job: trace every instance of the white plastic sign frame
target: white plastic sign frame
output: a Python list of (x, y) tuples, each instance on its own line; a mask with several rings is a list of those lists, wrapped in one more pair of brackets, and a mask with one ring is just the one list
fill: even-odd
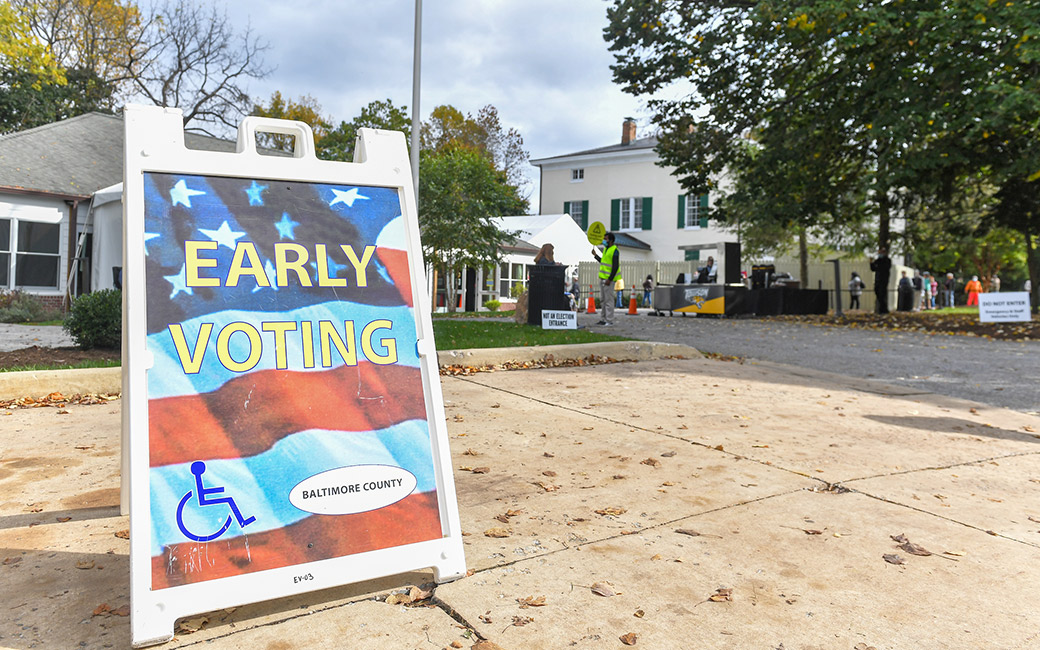
[(576, 312), (570, 311), (558, 311), (542, 310), (542, 329), (556, 330), (577, 329), (576, 318)]
[[(400, 132), (360, 129), (353, 164), (316, 159), (311, 130), (305, 123), (249, 117), (239, 126), (237, 153), (187, 150), (180, 110), (128, 105), (125, 111), (123, 433), (129, 464), (132, 645), (137, 648), (170, 640), (179, 617), (432, 567), (437, 583), (465, 575), (465, 562), (422, 259), (414, 193), (404, 137)], [(425, 455), (417, 467), (405, 467), (390, 450), (387, 461), (362, 453), (357, 464), (329, 458), (329, 431), (310, 421), (278, 438), (270, 424), (235, 434), (249, 444), (274, 437), (247, 458), (246, 452), (206, 452), (207, 391), (215, 383), (229, 386), (246, 375), (260, 328), (243, 321), (246, 308), (219, 293), (234, 285), (216, 259), (227, 260), (233, 247), (239, 283), (256, 288), (260, 313), (265, 301), (289, 300), (277, 312), (280, 324), (264, 330), (260, 366), (274, 359), (267, 376), (294, 371), (320, 392), (334, 357), (362, 392), (362, 371), (397, 373), (372, 390), (384, 390), (365, 424), (404, 403), (414, 410), (406, 423), (342, 431), (332, 445), (370, 435), (413, 441), (401, 455)], [(311, 240), (312, 271), (300, 262), (309, 217), (324, 214), (328, 250), (334, 249), (337, 224), (355, 201), (367, 209), (382, 197), (384, 225), (375, 242), (371, 222), (354, 222), (349, 233), (358, 246), (336, 258)], [(264, 199), (281, 191), (280, 208), (307, 194), (310, 205), (265, 228), (244, 226)], [(295, 136), (293, 157), (260, 156), (255, 145), (258, 131)], [(349, 278), (354, 297), (298, 306), (290, 298), (310, 299), (307, 277), (326, 280), (324, 291), (350, 292), (337, 278)], [(389, 509), (424, 498), (421, 506), (428, 537), (407, 540), (414, 527)], [(396, 260), (410, 282), (394, 283), (380, 259), (385, 232), (392, 229)], [(201, 318), (226, 321), (199, 325), (198, 312), (165, 313), (186, 297), (211, 300)], [(304, 447), (268, 460), (266, 473), (256, 469), (261, 457), (290, 438)], [(251, 538), (279, 535), (264, 551), (277, 557), (256, 569), (261, 547), (248, 545)], [(156, 275), (160, 260), (177, 259), (186, 260), (180, 274)], [(416, 388), (410, 398), (393, 401), (403, 372)], [(311, 335), (310, 365), (302, 342), (293, 347), (285, 342), (300, 330)], [(372, 513), (387, 525), (371, 529), (347, 524)], [(244, 552), (221, 565), (213, 558), (244, 541)], [(323, 473), (312, 468), (292, 478), (300, 459), (327, 464)], [(241, 203), (227, 202), (227, 185), (244, 182)], [(221, 529), (188, 521), (201, 513), (225, 522)], [(358, 541), (356, 553), (344, 540), (357, 530), (380, 539)], [(281, 273), (260, 269), (262, 256), (279, 257)], [(317, 558), (308, 540), (324, 540), (330, 556)], [(157, 468), (158, 448), (181, 449)], [(326, 421), (355, 406), (329, 406)], [(359, 314), (354, 333), (342, 314)], [(291, 526), (326, 526), (322, 535)], [(306, 442), (315, 436), (326, 436), (307, 454)], [(174, 566), (181, 567), (175, 581), (162, 582)], [(196, 222), (185, 216), (191, 206), (201, 209)], [(292, 367), (292, 354), (304, 359), (302, 368)], [(217, 205), (217, 187), (224, 187), (224, 204)], [(171, 324), (157, 333), (156, 318)], [(393, 289), (398, 304), (386, 306)]]
[(1027, 322), (1031, 320), (1030, 293), (1024, 292), (1011, 292), (979, 293), (979, 314), (980, 322)]

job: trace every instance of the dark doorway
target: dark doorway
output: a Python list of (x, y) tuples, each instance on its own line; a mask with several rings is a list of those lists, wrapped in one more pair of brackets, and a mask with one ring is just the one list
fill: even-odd
[(468, 267), (465, 273), (465, 287), (466, 295), (464, 311), (471, 312), (476, 310), (476, 302), (478, 294), (476, 280), (477, 274), (475, 269)]

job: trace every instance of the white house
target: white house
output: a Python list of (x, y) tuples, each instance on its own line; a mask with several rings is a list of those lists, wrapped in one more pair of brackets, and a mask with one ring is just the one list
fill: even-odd
[(700, 250), (681, 251), (679, 246), (737, 241), (736, 234), (718, 229), (703, 213), (713, 198), (709, 195), (687, 195), (669, 169), (656, 165), (660, 159), (654, 148), (658, 142), (655, 136), (636, 138), (636, 124), (630, 117), (624, 121), (620, 143), (584, 151), (531, 160), (540, 170), (540, 211), (550, 213), (560, 210), (570, 215), (578, 226), (584, 231), (592, 221), (602, 221), (616, 236), (623, 260), (674, 261), (697, 260)]

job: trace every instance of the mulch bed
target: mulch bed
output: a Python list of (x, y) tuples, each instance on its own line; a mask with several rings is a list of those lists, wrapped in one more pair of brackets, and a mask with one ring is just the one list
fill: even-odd
[(896, 312), (883, 316), (872, 313), (859, 313), (845, 314), (841, 319), (830, 315), (775, 316), (770, 319), (789, 322), (799, 322), (818, 325), (896, 331), (921, 332), (973, 336), (998, 340), (1021, 341), (1040, 340), (1040, 321), (1035, 318), (1030, 322), (998, 323), (980, 323), (976, 314), (951, 314), (945, 315), (941, 312)]
[(34, 346), (12, 351), (0, 352), (0, 368), (8, 368), (33, 365), (72, 365), (80, 362), (94, 360), (120, 360), (121, 355), (119, 350), (83, 350), (77, 347), (68, 347), (50, 348)]

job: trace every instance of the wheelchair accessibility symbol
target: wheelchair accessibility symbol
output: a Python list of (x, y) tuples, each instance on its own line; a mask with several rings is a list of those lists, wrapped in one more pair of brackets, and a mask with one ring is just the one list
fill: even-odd
[[(189, 490), (179, 502), (176, 513), (177, 524), (182, 534), (193, 541), (204, 542), (215, 540), (227, 532), (233, 520), (237, 520), (239, 526), (243, 528), (256, 521), (255, 515), (244, 519), (233, 497), (228, 496), (213, 498), (209, 495), (224, 493), (225, 487), (204, 487), (202, 477), (207, 468), (203, 461), (196, 461), (191, 464), (190, 471), (194, 475), (196, 487), (194, 491)], [(199, 507), (223, 504), (227, 504), (232, 513), (228, 515), (222, 526), (215, 532), (204, 535), (199, 535), (189, 531), (184, 522), (183, 513), (186, 506), (193, 494), (197, 495), (197, 502)]]

